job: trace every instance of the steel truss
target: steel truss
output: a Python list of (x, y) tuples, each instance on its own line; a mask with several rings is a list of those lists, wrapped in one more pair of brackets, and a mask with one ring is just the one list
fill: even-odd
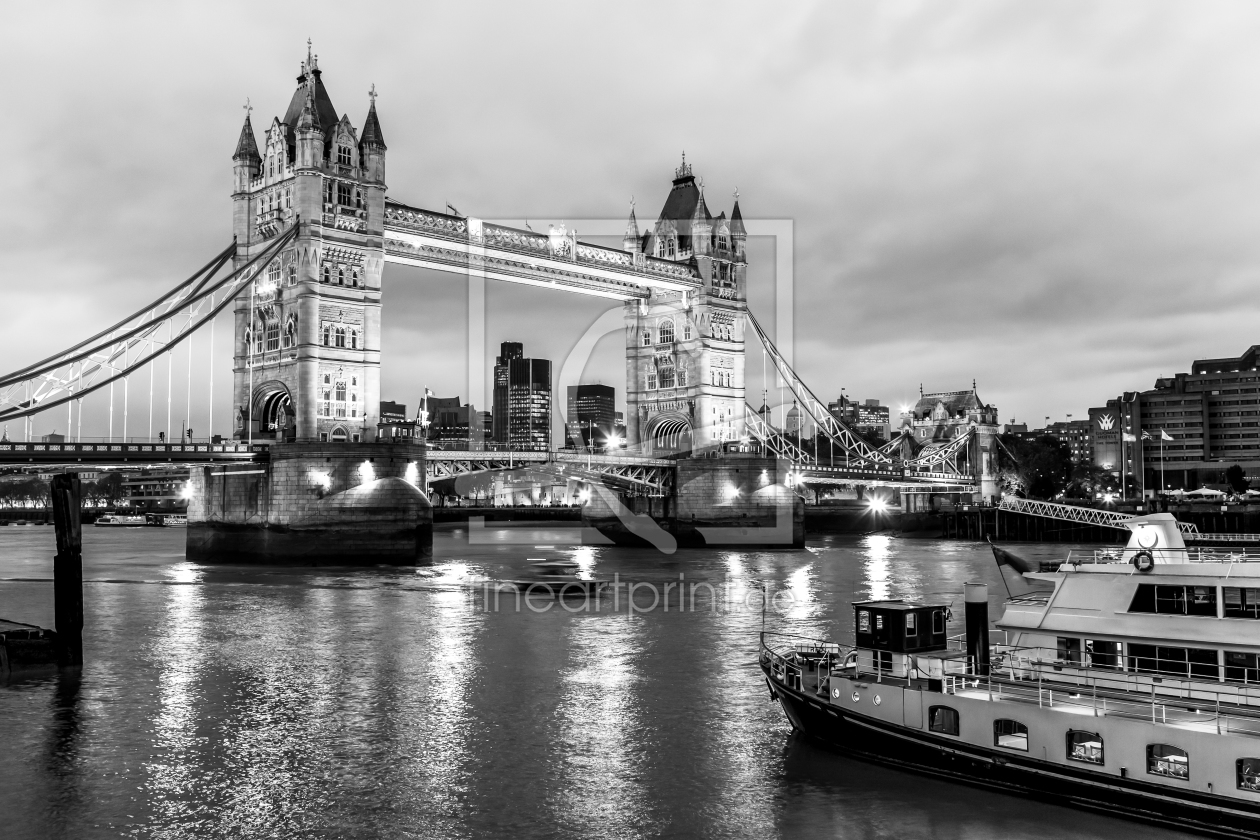
[[(1004, 495), (999, 506), (1000, 509), (1048, 518), (1126, 530), (1130, 530), (1126, 523), (1136, 518), (1136, 515), (1112, 511), (1047, 502)], [(1183, 534), (1192, 535), (1200, 535), (1197, 527), (1194, 523), (1178, 522), (1178, 527)]]
[(547, 471), (557, 476), (590, 482), (595, 481), (612, 482), (634, 489), (663, 493), (672, 489), (674, 462), (666, 459), (636, 458), (632, 456), (589, 455), (569, 452), (527, 452), (430, 450), (425, 453), (426, 473), (429, 482), (496, 471), (507, 471), (524, 468)]
[(871, 446), (844, 423), (833, 416), (823, 402), (816, 397), (784, 359), (752, 313), (748, 311), (746, 316), (779, 374), (787, 384), (798, 404), (805, 410), (816, 425), (839, 449), (861, 462), (876, 465), (892, 463), (893, 458)]
[[(241, 267), (216, 280), (212, 278), (236, 252), (235, 243), (221, 252), (197, 273), (140, 310), (94, 336), (37, 363), (0, 378), (0, 420), (24, 418), (77, 400), (135, 372), (169, 349), (181, 343), (225, 308), (270, 262), (296, 234), (295, 226)], [(159, 336), (163, 327), (168, 327), (165, 340)]]

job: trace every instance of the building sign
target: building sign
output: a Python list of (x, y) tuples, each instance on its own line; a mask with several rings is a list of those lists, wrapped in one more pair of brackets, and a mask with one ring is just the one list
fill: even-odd
[(1114, 417), (1110, 414), (1103, 414), (1098, 416), (1098, 420), (1099, 428), (1104, 431), (1109, 431), (1113, 429), (1114, 423)]

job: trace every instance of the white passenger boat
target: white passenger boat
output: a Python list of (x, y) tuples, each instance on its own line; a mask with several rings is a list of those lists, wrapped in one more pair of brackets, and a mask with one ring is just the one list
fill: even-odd
[(997, 625), (1002, 642), (991, 644), (985, 584), (965, 585), (966, 636), (947, 639), (948, 606), (894, 601), (854, 603), (855, 645), (848, 648), (822, 642), (776, 644), (764, 633), (760, 660), (772, 695), (780, 701), (792, 726), (806, 735), (863, 758), (952, 779), (1222, 837), (1260, 837), (1260, 555), (1186, 548), (1171, 514), (1155, 514), (1130, 521), (1131, 537), (1124, 550), (1072, 555), (1054, 571), (1027, 571), (1025, 579), (1043, 582), (1048, 591), (1010, 598)]
[(94, 525), (99, 527), (104, 526), (127, 527), (143, 526), (147, 524), (147, 518), (143, 515), (103, 514), (95, 520)]

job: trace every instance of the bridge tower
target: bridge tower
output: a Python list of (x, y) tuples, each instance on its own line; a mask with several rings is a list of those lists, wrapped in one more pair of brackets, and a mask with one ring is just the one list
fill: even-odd
[(274, 239), (296, 225), (297, 237), (263, 270), (253, 290), (243, 292), (235, 306), (234, 385), (234, 437), (243, 438), (312, 441), (369, 441), (375, 437), (379, 400), (381, 281), (384, 260), (383, 243), (385, 144), (376, 111), (374, 87), (361, 135), (345, 115), (338, 117), (321, 78), (318, 60), (308, 52), (284, 118), (273, 118), (258, 147), (248, 111), (234, 156), (233, 228), (238, 247), (236, 266), (246, 263)]
[(726, 441), (740, 441), (744, 435), (745, 385), (746, 233), (736, 194), (731, 216), (711, 216), (705, 200), (703, 179), (697, 179), (684, 156), (659, 217), (651, 229), (640, 234), (632, 205), (622, 247), (642, 259), (657, 259), (690, 264), (698, 270), (703, 286), (696, 292), (652, 290), (651, 297), (625, 303), (627, 384), (627, 443), (651, 454), (711, 450)]

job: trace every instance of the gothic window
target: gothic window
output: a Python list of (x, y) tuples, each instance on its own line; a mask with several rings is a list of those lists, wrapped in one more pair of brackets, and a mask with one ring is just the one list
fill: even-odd
[(289, 265), (287, 273), (289, 287), (297, 284), (297, 269), (296, 265)]
[(645, 327), (642, 333), (642, 342), (643, 346), (651, 346), (652, 342), (652, 333), (651, 328)]
[(268, 175), (274, 178), (275, 172), (275, 161), (274, 156), (269, 155), (268, 160)]
[(263, 351), (264, 331), (260, 323), (253, 328), (254, 342), (254, 354), (261, 354)]
[(646, 386), (647, 390), (657, 390), (657, 375), (654, 373), (648, 373), (646, 379)]
[(363, 201), (362, 194), (361, 190), (356, 189), (354, 193), (354, 206), (358, 209), (363, 209)]
[(661, 388), (670, 388), (675, 387), (675, 370), (673, 360), (667, 356), (663, 355), (657, 357), (657, 372), (659, 376)]
[(334, 394), (334, 416), (338, 418), (342, 418), (346, 417), (346, 399), (347, 393), (346, 384), (343, 380), (335, 383)]
[(350, 184), (338, 182), (337, 189), (338, 204), (345, 206), (350, 206), (352, 202), (352, 194)]
[(351, 272), (351, 285), (356, 288), (359, 286), (359, 271), (356, 267)]
[(668, 318), (660, 322), (659, 327), (658, 343), (663, 344), (673, 343), (674, 339), (674, 322)]
[(268, 267), (267, 278), (269, 283), (275, 286), (279, 286), (281, 277), (282, 269), (281, 265), (277, 261), (273, 261)]
[(687, 377), (686, 370), (680, 367), (677, 371), (677, 386), (681, 388), (687, 386)]
[(286, 321), (284, 333), (284, 347), (287, 349), (296, 346), (296, 319), (294, 315), (290, 314)]
[(667, 257), (671, 259), (675, 257), (675, 243), (672, 238), (667, 241), (666, 249)]
[(357, 417), (357, 393), (352, 392), (350, 395), (350, 417)]
[(355, 387), (357, 387), (357, 377), (352, 377), (351, 381), (351, 385)]
[(329, 384), (329, 376), (324, 376), (324, 386), (321, 390), (321, 399), (319, 409), (320, 417), (331, 417), (331, 397), (332, 393)]
[(686, 341), (692, 339), (692, 326), (690, 320), (684, 320), (682, 340)]
[(251, 328), (247, 328), (245, 332), (245, 346), (247, 355), (252, 353), (252, 338), (253, 332)]
[(332, 204), (334, 200), (334, 182), (325, 180), (324, 185), (324, 202), (327, 204)]
[(331, 269), (326, 263), (322, 268), (322, 282), (326, 283), (330, 283), (331, 275)]
[[(322, 342), (323, 346), (330, 346), (331, 340), (331, 326), (326, 324), (325, 324), (322, 331)], [(325, 377), (325, 381), (327, 382), (327, 377)]]
[(331, 377), (328, 373), (323, 376), (323, 384), (328, 386), (331, 382)]
[(339, 165), (350, 166), (351, 164), (351, 151), (348, 146), (340, 145), (339, 144), (337, 152), (337, 161)]
[(289, 189), (285, 189), (283, 196), (283, 206), (286, 208), (291, 208), (291, 192)]
[(334, 328), (334, 347), (343, 348), (346, 346), (346, 329), (342, 326), (339, 325)]
[(269, 352), (278, 350), (280, 345), (280, 326), (278, 320), (272, 320), (267, 322), (265, 330), (265, 350)]
[(337, 273), (337, 279), (338, 285), (345, 286), (345, 271), (344, 267), (339, 267)]
[(350, 349), (358, 349), (358, 331), (354, 329), (350, 329)]

